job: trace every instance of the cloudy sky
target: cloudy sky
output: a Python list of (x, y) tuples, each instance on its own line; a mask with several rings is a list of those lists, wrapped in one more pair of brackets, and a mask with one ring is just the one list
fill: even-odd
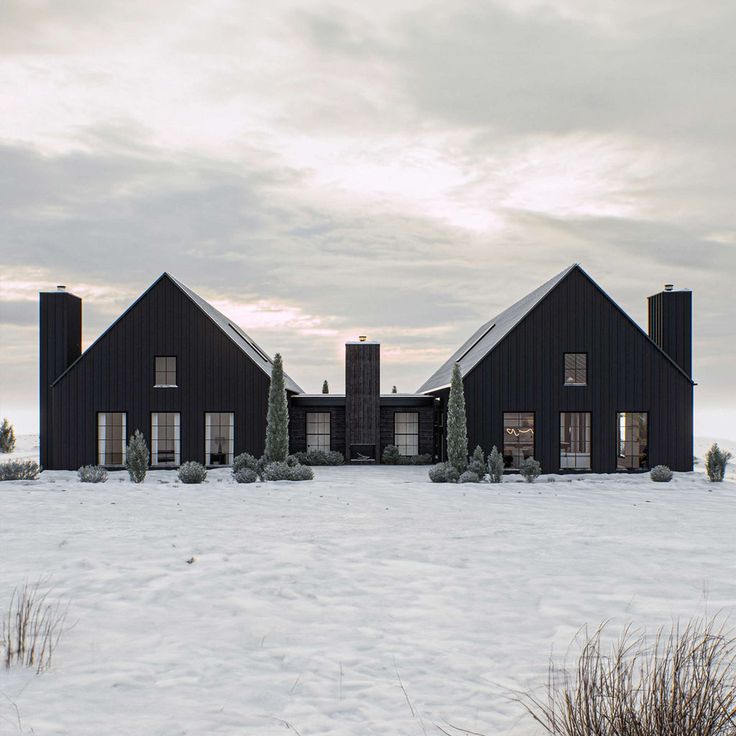
[(84, 299), (84, 344), (88, 344), (165, 269), (233, 316), (268, 352), (282, 351), (288, 372), (307, 390), (318, 390), (324, 377), (341, 389), (343, 342), (361, 332), (382, 341), (384, 389), (414, 390), (480, 323), (571, 263), (577, 261), (643, 326), (646, 296), (668, 282), (694, 289), (695, 325), (696, 431), (703, 435), (736, 436), (736, 311), (733, 294), (736, 265), (736, 4), (729, 0), (543, 0), (319, 2), (199, 0), (2, 0), (0, 11), (0, 411), (25, 432), (37, 424), (37, 291), (63, 283)]

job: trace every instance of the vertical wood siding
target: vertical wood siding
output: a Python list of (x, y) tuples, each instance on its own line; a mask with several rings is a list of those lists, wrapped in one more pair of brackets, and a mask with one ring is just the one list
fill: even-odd
[[(249, 452), (260, 457), (264, 448), (269, 377), (257, 366), (167, 277), (163, 277), (124, 315), (52, 389), (53, 417), (47, 437), (50, 453), (46, 468), (73, 469), (96, 461), (97, 412), (126, 412), (128, 434), (139, 428), (151, 445), (150, 412), (179, 412), (181, 416), (181, 460), (204, 462), (204, 425), (206, 412), (235, 412), (235, 453)], [(154, 389), (154, 358), (158, 355), (177, 356), (177, 389)]]
[[(649, 465), (665, 464), (677, 471), (692, 471), (693, 449), (693, 385), (619, 310), (584, 274), (574, 269), (501, 343), (463, 378), (468, 418), (469, 449), (479, 443), (487, 452), (494, 444), (501, 448), (503, 443), (502, 418), (504, 412), (531, 411), (535, 413), (535, 454), (545, 472), (559, 472), (559, 414), (563, 411), (586, 411), (592, 414), (591, 440), (591, 463), (593, 472), (616, 472), (617, 413), (624, 411), (647, 411), (649, 416)], [(588, 386), (564, 386), (563, 357), (564, 352), (583, 352), (588, 354)], [(447, 390), (432, 392), (440, 398), (445, 412)]]

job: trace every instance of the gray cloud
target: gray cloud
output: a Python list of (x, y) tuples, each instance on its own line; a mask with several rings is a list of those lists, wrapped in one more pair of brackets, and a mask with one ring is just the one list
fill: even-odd
[[(1, 357), (0, 403), (13, 409), (35, 403), (36, 303), (26, 295), (60, 282), (90, 290), (85, 298), (85, 332), (88, 342), (165, 269), (207, 297), (295, 313), (281, 324), (246, 327), (269, 352), (283, 351), (292, 377), (313, 391), (326, 376), (335, 390), (343, 383), (339, 341), (362, 330), (405, 352), (385, 363), (385, 383), (411, 391), (482, 322), (573, 261), (580, 262), (622, 306), (643, 324), (645, 297), (670, 281), (695, 289), (697, 406), (723, 407), (734, 416), (736, 345), (729, 273), (736, 272), (734, 59), (730, 34), (736, 12), (729, 2), (697, 8), (686, 2), (619, 3), (531, 2), (521, 11), (516, 3), (424, 3), (324, 6), (282, 0), (274, 5), (233, 8), (227, 17), (203, 4), (196, 19), (173, 11), (170, 3), (6, 3), (0, 23), (0, 100), (11, 111), (0, 124), (0, 264), (4, 278), (33, 284), (0, 302), (0, 339), (15, 348)], [(39, 95), (54, 111), (46, 120), (36, 112)]]

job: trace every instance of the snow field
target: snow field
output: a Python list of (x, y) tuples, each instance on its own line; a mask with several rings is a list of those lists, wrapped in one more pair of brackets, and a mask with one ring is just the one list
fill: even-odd
[[(652, 484), (646, 476), (543, 477), (536, 483), (433, 485), (422, 467), (318, 468), (314, 482), (234, 485), (227, 470), (211, 471), (206, 485), (183, 486), (172, 472), (152, 471), (142, 486), (130, 485), (124, 472), (114, 472), (105, 485), (80, 484), (72, 472), (45, 472), (40, 480), (0, 484), (0, 607), (5, 607), (15, 586), (47, 576), (57, 599), (70, 602), (69, 623), (51, 671), (37, 677), (23, 670), (0, 674), (0, 733), (34, 732), (37, 736), (119, 734), (408, 734), (439, 733), (433, 724), (459, 726), (490, 735), (537, 733), (507, 690), (544, 684), (549, 655), (562, 656), (578, 627), (611, 618), (614, 626), (667, 624), (672, 617), (736, 611), (733, 534), (736, 484), (710, 484), (699, 474), (677, 474), (671, 484)], [(23, 719), (19, 730), (12, 701)]]

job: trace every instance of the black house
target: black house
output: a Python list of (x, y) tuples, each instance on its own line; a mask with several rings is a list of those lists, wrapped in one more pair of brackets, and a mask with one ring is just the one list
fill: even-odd
[(693, 382), (691, 378), (691, 292), (666, 286), (664, 291), (649, 298), (649, 331), (648, 335), (576, 264), (562, 272), (479, 328), (420, 388), (419, 392), (437, 397), (445, 408), (452, 369), (457, 362), (463, 375), (470, 450), (478, 444), (486, 450), (495, 445), (502, 450), (507, 467), (515, 469), (526, 456), (538, 458), (544, 472), (589, 471), (595, 472), (634, 471), (664, 464), (677, 471), (693, 470)]
[[(459, 364), (464, 379), (470, 447), (498, 445), (512, 470), (528, 455), (539, 459), (545, 472), (640, 470), (662, 463), (676, 470), (692, 470), (691, 293), (669, 287), (649, 299), (649, 336), (644, 332), (575, 264), (481, 327), (415, 394), (380, 394), (380, 344), (362, 339), (347, 344), (345, 394), (306, 394), (287, 375), (285, 383), (290, 407), (290, 450), (329, 449), (342, 451), (349, 463), (378, 463), (386, 445), (396, 445), (403, 456), (426, 455), (438, 460), (444, 455), (444, 416), (453, 364)], [(189, 459), (209, 465), (228, 465), (240, 451), (261, 455), (265, 442), (266, 415), (271, 359), (238, 326), (170, 275), (164, 274), (82, 354), (81, 349), (81, 300), (64, 289), (40, 294), (40, 423), (41, 463), (46, 469), (75, 469), (90, 462), (112, 467), (123, 465), (127, 437), (139, 428), (149, 443), (153, 467), (174, 467)]]

